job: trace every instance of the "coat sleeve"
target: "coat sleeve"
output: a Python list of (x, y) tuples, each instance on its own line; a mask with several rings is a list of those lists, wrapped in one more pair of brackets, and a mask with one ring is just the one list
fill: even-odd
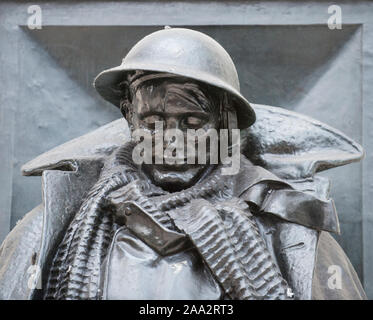
[(312, 285), (312, 299), (317, 300), (362, 300), (367, 299), (366, 295), (355, 270), (343, 250), (332, 236), (327, 232), (321, 232), (317, 249), (316, 260)]
[(0, 300), (22, 300), (31, 299), (33, 282), (29, 280), (35, 272), (35, 268), (30, 268), (35, 262), (35, 258), (40, 247), (43, 215), (43, 206), (39, 205), (27, 214), (14, 228), (5, 239), (0, 247)]

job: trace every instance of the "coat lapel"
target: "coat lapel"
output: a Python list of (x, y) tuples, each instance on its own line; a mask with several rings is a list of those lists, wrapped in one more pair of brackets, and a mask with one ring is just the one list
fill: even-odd
[[(37, 265), (42, 266), (42, 287), (46, 288), (48, 276), (48, 272), (57, 247), (62, 240), (69, 224), (71, 220), (78, 210), (86, 195), (98, 178), (101, 168), (101, 163), (96, 161), (80, 161), (76, 171), (45, 170), (42, 175), (43, 207), (44, 205), (43, 224), (41, 238), (41, 244), (39, 252), (37, 256)], [(34, 297), (39, 298), (40, 292), (34, 292)]]

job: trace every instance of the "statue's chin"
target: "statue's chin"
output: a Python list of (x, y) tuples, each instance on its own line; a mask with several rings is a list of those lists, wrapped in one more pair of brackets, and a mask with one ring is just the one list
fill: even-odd
[(198, 181), (202, 174), (205, 168), (206, 167), (201, 165), (177, 166), (151, 165), (143, 165), (143, 169), (155, 185), (156, 185), (167, 191), (174, 192), (182, 190), (192, 186)]

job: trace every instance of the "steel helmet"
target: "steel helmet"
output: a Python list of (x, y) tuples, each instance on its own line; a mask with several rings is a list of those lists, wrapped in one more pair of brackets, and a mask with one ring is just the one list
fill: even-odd
[(255, 113), (250, 104), (241, 94), (238, 76), (235, 66), (230, 56), (220, 44), (210, 37), (200, 32), (183, 28), (169, 28), (152, 33), (141, 40), (133, 47), (122, 61), (120, 66), (103, 71), (98, 75), (94, 81), (94, 86), (100, 95), (105, 99), (118, 107), (120, 106), (121, 93), (118, 89), (118, 84), (122, 82), (127, 72), (139, 70), (170, 73), (193, 79), (225, 90), (230, 96), (237, 113), (238, 123), (238, 127), (241, 129), (247, 128), (255, 122)]

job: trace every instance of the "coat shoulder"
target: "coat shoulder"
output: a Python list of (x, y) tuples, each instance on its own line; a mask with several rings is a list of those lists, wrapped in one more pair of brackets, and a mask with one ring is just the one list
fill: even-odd
[(321, 232), (316, 253), (316, 261), (312, 286), (312, 299), (317, 300), (362, 300), (367, 299), (366, 295), (357, 274), (348, 258), (343, 250), (334, 238), (327, 232)]

